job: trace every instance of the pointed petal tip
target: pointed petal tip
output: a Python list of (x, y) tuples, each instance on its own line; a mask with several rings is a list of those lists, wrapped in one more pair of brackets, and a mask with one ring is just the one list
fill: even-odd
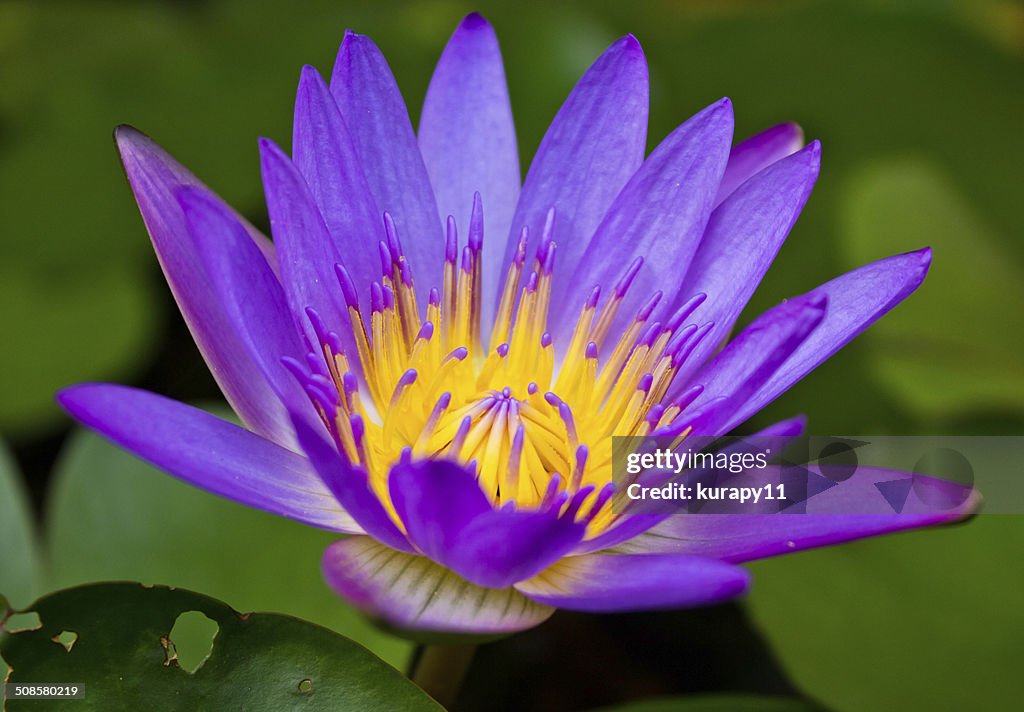
[(642, 46), (637, 37), (632, 33), (628, 33), (617, 41), (613, 46), (629, 52), (637, 54), (642, 57), (644, 53)]
[(805, 137), (803, 129), (800, 124), (794, 121), (786, 121), (772, 126), (761, 133), (760, 136), (765, 138), (770, 137), (774, 139), (778, 138), (784, 140), (788, 139), (788, 143), (792, 148), (792, 153), (804, 147)]
[(916, 289), (924, 280), (929, 272), (933, 256), (933, 252), (931, 246), (927, 246), (918, 250), (906, 253), (906, 257), (912, 257), (916, 258), (918, 273), (914, 280), (914, 289)]
[(476, 30), (491, 29), (491, 25), (487, 19), (479, 12), (471, 12), (465, 16), (459, 25), (458, 29), (472, 31)]
[(362, 35), (350, 28), (345, 28), (343, 36), (343, 42), (350, 40), (356, 41), (364, 37), (364, 35)]
[(676, 128), (671, 135), (683, 135), (694, 127), (715, 136), (720, 139), (727, 139), (728, 143), (721, 149), (725, 152), (724, 160), (728, 160), (728, 153), (731, 148), (734, 123), (733, 105), (729, 97), (724, 97), (701, 109)]
[(643, 67), (645, 73), (647, 69), (646, 58), (643, 48), (636, 36), (630, 33), (621, 37), (614, 42), (602, 53), (601, 57), (606, 59), (613, 58), (618, 59), (620, 58), (630, 64), (634, 63)]
[(124, 163), (131, 157), (138, 159), (139, 156), (154, 149), (162, 150), (150, 136), (128, 124), (119, 124), (114, 128), (113, 135), (114, 141)]
[(808, 422), (808, 417), (804, 414), (799, 414), (792, 417), (769, 426), (753, 434), (749, 437), (762, 438), (791, 437), (798, 437), (805, 434)]
[(814, 185), (820, 172), (821, 162), (821, 142), (816, 139), (797, 151), (789, 157), (798, 156), (809, 176), (812, 176), (809, 188)]
[(78, 418), (82, 408), (84, 399), (87, 398), (89, 393), (94, 391), (96, 386), (101, 386), (105, 384), (86, 382), (65, 387), (55, 393), (54, 398), (58, 405), (73, 417)]
[(330, 97), (330, 92), (327, 83), (317, 68), (307, 64), (302, 67), (296, 91), (296, 122), (303, 111), (310, 111), (308, 106), (301, 108), (304, 103), (315, 102), (320, 97)]
[(349, 28), (346, 28), (340, 49), (342, 51), (355, 46), (364, 46), (376, 48), (375, 44), (369, 36), (357, 32)]
[(745, 569), (737, 568), (733, 577), (722, 582), (720, 589), (720, 601), (726, 601), (744, 595), (749, 589), (753, 581), (753, 577), (751, 573)]
[(146, 140), (151, 140), (148, 136), (130, 124), (122, 123), (114, 127), (113, 134), (114, 140), (119, 146), (126, 143), (130, 143), (141, 139)]
[(259, 137), (257, 142), (260, 153), (263, 160), (273, 157), (279, 159), (287, 159), (287, 154), (271, 139), (264, 137)]
[(323, 80), (319, 72), (314, 66), (307, 64), (302, 66), (300, 73), (300, 88), (303, 82), (314, 82), (318, 79)]
[(903, 278), (906, 288), (904, 296), (908, 295), (917, 289), (923, 282), (926, 277), (932, 263), (933, 251), (930, 245), (919, 249), (897, 254), (884, 258), (873, 264), (879, 264), (884, 263), (903, 272)]
[[(714, 119), (727, 123), (731, 128), (734, 123), (734, 109), (732, 101), (729, 97), (723, 97), (705, 109)], [(730, 147), (732, 138), (730, 129)]]

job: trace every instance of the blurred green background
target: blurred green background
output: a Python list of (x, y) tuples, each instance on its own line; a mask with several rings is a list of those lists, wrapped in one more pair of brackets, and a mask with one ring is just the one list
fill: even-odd
[[(549, 121), (581, 72), (616, 37), (632, 31), (643, 43), (652, 72), (651, 146), (689, 115), (725, 94), (733, 98), (738, 139), (782, 120), (795, 120), (823, 144), (823, 170), (814, 195), (745, 317), (869, 260), (931, 244), (936, 252), (930, 278), (910, 300), (762, 414), (758, 422), (806, 412), (816, 434), (1019, 434), (1024, 432), (1024, 227), (1020, 173), (1024, 160), (1024, 5), (999, 0), (888, 2), (351, 2), (253, 3), (234, 0), (139, 2), (0, 2), (0, 426), (11, 455), (0, 470), (0, 510), (6, 511), (0, 586), (16, 604), (57, 586), (110, 577), (185, 585), (221, 598), (237, 608), (279, 610), (315, 620), (354, 636), (399, 666), (410, 649), (372, 630), (322, 588), (315, 566), (328, 537), (200, 495), (81, 433), (67, 440), (69, 424), (52, 403), (55, 389), (84, 379), (135, 383), (187, 401), (217, 395), (165, 288), (110, 138), (115, 124), (128, 122), (148, 133), (258, 225), (266, 227), (255, 140), (261, 134), (288, 145), (294, 85), (305, 62), (328, 74), (345, 26), (372, 36), (388, 58), (416, 121), (433, 65), (453, 27), (465, 13), (480, 9), (495, 25), (502, 44), (525, 171)], [(794, 686), (837, 710), (1004, 708), (1024, 697), (1021, 662), (1024, 523), (1019, 517), (983, 516), (964, 526), (894, 537), (757, 563), (747, 609)], [(22, 499), (38, 523), (39, 557), (24, 540)]]

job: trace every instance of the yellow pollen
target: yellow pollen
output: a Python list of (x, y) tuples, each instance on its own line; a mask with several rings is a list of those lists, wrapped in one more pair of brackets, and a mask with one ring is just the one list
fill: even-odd
[[(356, 354), (342, 355), (336, 338), (321, 345), (328, 373), (339, 395), (333, 413), (318, 401), (320, 413), (346, 458), (367, 470), (371, 485), (390, 510), (387, 480), (390, 467), (408, 453), (414, 458), (451, 458), (474, 467), (480, 485), (496, 507), (509, 504), (522, 509), (538, 508), (560, 492), (574, 493), (589, 486), (594, 489), (580, 505), (576, 516), (587, 517), (589, 535), (606, 528), (616, 517), (600, 492), (612, 479), (612, 436), (638, 436), (670, 424), (681, 413), (678, 406), (655, 407), (665, 394), (677, 368), (673, 336), (684, 331), (646, 323), (660, 295), (656, 295), (622, 330), (617, 341), (609, 342), (619, 305), (641, 262), (635, 262), (599, 308), (599, 289), (588, 297), (557, 366), (554, 340), (547, 330), (556, 245), (550, 238), (551, 214), (534, 264), (526, 271), (526, 230), (508, 269), (492, 331), (486, 345), (480, 327), (482, 263), (478, 241), (458, 251), (454, 223), (450, 218), (441, 291), (432, 290), (424, 320), (420, 315), (410, 271), (395, 237), (380, 246), (385, 272), (373, 287), (369, 322), (364, 319), (350, 289), (346, 294)], [(358, 357), (361, 375), (352, 368), (353, 356)]]

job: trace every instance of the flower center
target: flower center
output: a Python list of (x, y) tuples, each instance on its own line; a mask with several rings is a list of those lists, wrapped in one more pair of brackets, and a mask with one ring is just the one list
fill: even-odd
[[(308, 359), (312, 374), (291, 363), (343, 454), (367, 470), (376, 492), (388, 503), (387, 480), (390, 465), (402, 457), (450, 457), (474, 467), (481, 487), (497, 505), (537, 508), (561, 492), (575, 493), (589, 487), (592, 507), (607, 502), (612, 477), (611, 436), (641, 436), (673, 424), (699, 391), (694, 389), (679, 402), (665, 406), (660, 404), (682, 362), (712, 326), (682, 325), (705, 296), (691, 298), (664, 323), (648, 323), (662, 293), (652, 295), (614, 341), (609, 338), (619, 307), (644, 261), (635, 259), (601, 304), (599, 286), (589, 293), (559, 365), (547, 321), (556, 245), (551, 238), (554, 211), (550, 211), (534, 263), (522, 287), (528, 237), (525, 227), (508, 270), (487, 347), (480, 331), (481, 231), (477, 196), (468, 243), (460, 253), (453, 219), (449, 218), (442, 290), (431, 289), (425, 319), (419, 314), (410, 268), (389, 215), (385, 215), (387, 241), (380, 242), (381, 278), (371, 285), (369, 324), (362, 315), (353, 282), (340, 264), (336, 269), (346, 301), (357, 354), (345, 354), (338, 335), (326, 332), (315, 312), (309, 312), (323, 352)], [(608, 354), (599, 365), (599, 350)]]

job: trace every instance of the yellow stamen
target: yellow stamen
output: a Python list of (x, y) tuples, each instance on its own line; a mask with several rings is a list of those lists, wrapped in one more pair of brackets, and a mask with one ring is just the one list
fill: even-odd
[[(341, 353), (337, 336), (325, 336), (319, 349), (326, 371), (310, 378), (337, 388), (335, 412), (325, 412), (324, 387), (315, 386), (317, 408), (346, 458), (367, 470), (372, 487), (393, 515), (387, 485), (389, 469), (400, 457), (442, 457), (475, 464), (478, 482), (497, 507), (509, 503), (520, 509), (562, 503), (569, 515), (584, 518), (590, 531), (598, 531), (615, 521), (612, 489), (604, 488), (613, 478), (611, 436), (643, 435), (676, 422), (685, 407), (671, 404), (651, 410), (665, 395), (678, 368), (678, 344), (695, 329), (646, 324), (661, 295), (657, 293), (622, 330), (601, 360), (597, 353), (613, 329), (619, 308), (643, 260), (635, 260), (599, 306), (600, 289), (595, 288), (584, 304), (568, 343), (557, 344), (547, 330), (554, 280), (553, 211), (549, 213), (528, 279), (521, 285), (526, 263), (527, 232), (524, 227), (505, 279), (486, 352), (480, 330), (483, 274), (481, 255), (482, 213), (476, 196), (468, 243), (460, 252), (454, 220), (449, 217), (441, 289), (432, 290), (422, 319), (411, 272), (390, 216), (385, 218), (388, 241), (380, 243), (381, 279), (372, 286), (368, 325), (362, 317), (348, 273), (338, 267), (355, 353)], [(564, 358), (556, 365), (557, 346), (564, 347)]]

